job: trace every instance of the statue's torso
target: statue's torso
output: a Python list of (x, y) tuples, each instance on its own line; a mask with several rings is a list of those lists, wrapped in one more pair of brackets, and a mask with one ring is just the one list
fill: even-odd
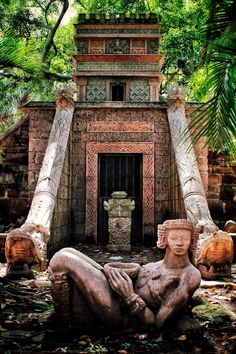
[(179, 286), (182, 279), (186, 274), (187, 269), (168, 269), (163, 266), (163, 261), (155, 263), (150, 263), (146, 265), (142, 266), (137, 279), (135, 283), (135, 292), (142, 297), (145, 301), (154, 311), (158, 309), (170, 290), (175, 290)]

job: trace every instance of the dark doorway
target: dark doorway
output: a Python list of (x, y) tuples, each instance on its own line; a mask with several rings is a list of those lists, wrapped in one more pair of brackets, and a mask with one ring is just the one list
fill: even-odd
[(111, 193), (115, 191), (125, 191), (130, 199), (135, 200), (135, 209), (132, 214), (131, 245), (137, 245), (142, 243), (142, 175), (142, 154), (99, 154), (98, 157), (99, 161), (98, 182), (98, 230), (97, 241), (101, 244), (108, 244), (108, 214), (104, 209), (103, 204), (104, 200), (108, 201), (111, 197)]
[(124, 101), (125, 99), (125, 84), (119, 84), (113, 83), (115, 84), (111, 84), (111, 100), (114, 101)]

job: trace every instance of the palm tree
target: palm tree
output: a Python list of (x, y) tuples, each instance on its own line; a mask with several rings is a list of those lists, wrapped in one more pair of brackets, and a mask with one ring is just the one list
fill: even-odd
[(209, 101), (205, 103), (197, 110), (197, 114), (190, 125), (196, 133), (194, 140), (196, 141), (202, 136), (206, 136), (208, 145), (213, 151), (220, 152), (226, 152), (235, 154), (236, 150), (235, 144), (236, 138), (236, 98), (235, 94), (236, 88), (236, 4), (234, 0), (211, 0), (212, 5), (209, 18), (206, 27), (206, 42), (208, 49), (206, 58), (206, 62), (208, 71), (207, 79), (204, 85), (208, 92), (212, 97)]

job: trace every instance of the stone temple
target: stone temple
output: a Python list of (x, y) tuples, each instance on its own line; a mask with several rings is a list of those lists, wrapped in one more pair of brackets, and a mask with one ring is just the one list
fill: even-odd
[[(52, 194), (53, 205), (47, 223), (40, 218), (36, 220), (28, 218), (31, 223), (41, 224), (50, 229), (50, 239), (48, 248), (51, 255), (63, 246), (89, 241), (104, 245), (109, 243), (108, 214), (104, 208), (104, 201), (110, 200), (112, 192), (121, 191), (127, 192), (127, 198), (135, 201), (135, 208), (132, 213), (131, 245), (155, 244), (157, 225), (168, 219), (186, 218), (185, 192), (181, 191), (181, 180), (174, 146), (168, 116), (169, 104), (159, 94), (162, 77), (161, 69), (164, 59), (159, 50), (161, 38), (159, 20), (152, 14), (136, 17), (91, 15), (87, 17), (80, 13), (75, 29), (76, 54), (72, 57), (75, 69), (74, 78), (77, 91), (73, 101), (70, 96), (69, 109), (74, 106), (72, 121), (64, 125), (63, 117), (54, 118), (57, 108), (67, 106), (67, 95), (65, 91), (56, 102), (28, 102), (22, 105), (23, 118), (8, 131), (0, 137), (0, 147), (3, 153), (0, 169), (0, 223), (3, 231), (7, 231), (6, 225), (16, 225), (16, 221), (27, 217), (34, 193)], [(236, 187), (236, 178), (234, 168), (227, 166), (223, 156), (214, 154), (206, 148), (202, 149), (204, 138), (194, 146), (197, 166), (190, 162), (188, 168), (198, 168), (201, 178), (202, 189), (200, 194), (206, 196), (210, 212), (215, 224), (223, 224), (226, 220), (235, 219), (236, 203), (235, 197)], [(61, 133), (51, 145), (56, 146), (65, 142), (65, 151), (49, 149), (49, 157), (43, 172), (41, 170), (54, 120), (55, 125), (60, 125)], [(42, 188), (37, 191), (36, 185), (44, 179), (45, 174), (49, 173), (51, 185), (57, 184), (55, 174), (58, 179), (58, 188), (50, 193)], [(183, 114), (188, 119), (198, 104), (182, 102)], [(63, 155), (61, 170), (50, 176), (55, 159), (59, 154)], [(47, 208), (41, 203), (41, 212), (47, 213)], [(183, 98), (183, 91), (173, 90)], [(68, 128), (68, 142), (63, 135)]]

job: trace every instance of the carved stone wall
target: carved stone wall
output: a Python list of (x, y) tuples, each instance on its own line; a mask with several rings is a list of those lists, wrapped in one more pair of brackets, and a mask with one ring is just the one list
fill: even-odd
[(208, 201), (212, 216), (216, 221), (219, 226), (223, 226), (226, 220), (232, 219), (232, 220), (236, 221), (236, 166), (229, 166), (225, 158), (222, 154), (218, 154), (209, 152), (208, 156), (209, 166), (209, 176), (208, 197)]
[[(30, 111), (30, 115), (29, 134), (30, 138), (29, 149), (29, 177), (28, 182), (31, 194), (32, 197), (38, 178), (43, 158), (46, 150), (55, 112), (55, 108), (51, 107), (46, 109), (37, 108)], [(68, 145), (65, 158), (55, 206), (53, 215), (52, 226), (50, 230), (50, 241), (48, 247), (49, 256), (51, 255), (56, 251), (67, 244), (70, 233), (70, 165), (70, 148)]]
[(106, 99), (106, 81), (103, 79), (89, 79), (87, 84), (86, 91), (86, 100), (90, 102), (103, 101), (107, 100)]
[[(171, 153), (169, 130), (166, 113), (166, 107), (161, 108), (151, 104), (139, 108), (138, 105), (123, 103), (112, 108), (112, 103), (107, 107), (103, 104), (88, 105), (79, 103), (74, 115), (71, 136), (71, 151), (67, 153), (53, 219), (52, 241), (59, 248), (61, 236), (57, 239), (56, 235), (68, 236), (69, 210), (71, 208), (71, 234), (76, 242), (83, 240), (85, 236), (86, 204), (86, 143), (127, 143), (132, 144), (143, 143), (154, 144), (154, 197), (154, 222), (155, 226), (167, 218), (184, 217), (178, 178), (175, 166), (175, 161)], [(47, 144), (55, 111), (54, 105), (36, 104), (24, 109), (24, 115), (29, 116), (29, 120), (13, 131), (1, 141), (1, 145), (4, 149), (4, 162), (0, 166), (0, 211), (2, 220), (9, 222), (14, 218), (22, 215), (22, 210), (28, 211), (29, 201), (27, 187), (32, 194), (35, 186)], [(223, 156), (205, 152), (202, 156), (198, 147), (198, 164), (203, 182), (205, 191), (208, 189), (208, 203), (214, 220), (222, 225), (228, 218), (235, 219), (235, 201), (236, 185), (235, 168), (227, 166)], [(71, 172), (70, 178), (66, 164), (70, 164)], [(68, 183), (72, 186), (71, 192), (67, 189)], [(71, 194), (71, 204), (67, 201)], [(62, 209), (66, 211), (63, 215)]]
[(130, 41), (126, 39), (107, 39), (105, 42), (105, 53), (108, 54), (129, 54), (130, 52)]
[(7, 226), (11, 223), (15, 224), (16, 220), (22, 216), (26, 216), (30, 205), (28, 190), (28, 163), (29, 125), (29, 121), (26, 116), (25, 122), (12, 132), (5, 136), (0, 137), (0, 151), (3, 155), (0, 159), (0, 222), (1, 228), (0, 233), (5, 231), (4, 226)]
[(96, 238), (97, 218), (97, 207), (98, 185), (98, 153), (138, 153), (143, 155), (143, 215), (144, 233), (145, 237), (153, 237), (154, 233), (154, 192), (154, 144), (145, 142), (144, 143), (126, 142), (108, 142), (104, 143), (100, 142), (88, 142), (86, 145), (86, 235)]
[[(139, 153), (143, 154), (143, 196), (145, 233), (148, 235), (152, 234), (157, 224), (163, 221), (169, 210), (169, 169), (170, 165), (169, 150), (169, 145), (170, 139), (166, 113), (166, 109), (156, 108), (154, 109), (145, 107), (141, 108), (136, 107), (130, 108), (123, 106), (120, 108), (101, 108), (97, 109), (89, 108), (77, 108), (73, 121), (72, 178), (72, 235), (76, 241), (82, 241), (86, 232), (90, 235), (93, 234), (96, 238), (96, 221), (97, 217), (96, 213), (97, 183), (97, 161), (98, 153), (104, 153), (108, 152), (115, 153)], [(87, 232), (85, 228), (85, 221), (87, 218)]]
[(32, 197), (37, 182), (44, 155), (46, 150), (51, 129), (55, 113), (55, 108), (46, 109), (36, 108), (28, 111), (30, 115), (29, 128), (29, 151), (28, 174), (28, 183), (31, 195)]
[(130, 101), (137, 102), (148, 102), (150, 99), (150, 88), (148, 80), (132, 80), (130, 84)]

